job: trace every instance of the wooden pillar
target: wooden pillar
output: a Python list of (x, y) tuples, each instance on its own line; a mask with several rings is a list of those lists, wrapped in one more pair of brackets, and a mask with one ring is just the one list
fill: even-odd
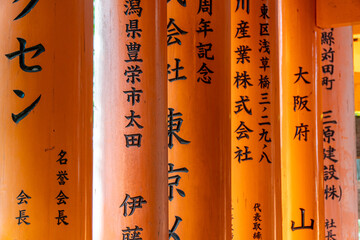
[(168, 177), (169, 191), (169, 227), (171, 240), (182, 239), (231, 239), (230, 178), (230, 47), (230, 1), (206, 1), (172, 0), (168, 2), (167, 38), (168, 48), (168, 94), (169, 98), (168, 123), (169, 173)]
[(1, 188), (0, 195), (0, 239), (91, 239), (92, 132), (92, 1), (75, 0), (60, 1), (4, 1), (0, 3), (1, 18), (0, 50), (1, 48), (0, 67), (3, 82), (0, 93), (2, 99), (0, 121), (1, 152), (0, 169), (1, 174), (0, 181)]
[(94, 102), (95, 114), (94, 145), (94, 239), (129, 239), (135, 237), (143, 239), (168, 239), (167, 211), (167, 135), (166, 116), (167, 108), (166, 93), (166, 2), (161, 0), (131, 1), (107, 1), (97, 0), (95, 4), (95, 82)]
[(276, 175), (280, 165), (279, 108), (279, 87), (277, 27), (277, 1), (272, 0), (264, 1), (232, 1), (231, 12), (231, 80), (232, 152), (231, 158), (232, 164), (232, 227), (234, 240), (247, 239), (281, 239), (281, 222), (276, 220), (281, 218), (280, 193), (280, 180)]
[(324, 173), (325, 218), (325, 239), (358, 239), (357, 191), (356, 168), (355, 115), (354, 117), (354, 80), (352, 42), (353, 44), (352, 31), (352, 27), (343, 27), (334, 29), (323, 29), (321, 35), (321, 74), (323, 97), (323, 139)]
[(320, 118), (320, 101), (318, 75), (318, 42), (320, 33), (315, 26), (315, 2), (311, 0), (302, 1), (291, 0), (281, 1), (280, 12), (280, 70), (281, 92), (281, 148), (282, 192), (283, 224), (283, 239), (324, 239), (323, 181), (322, 171), (323, 167), (322, 152), (322, 145)]

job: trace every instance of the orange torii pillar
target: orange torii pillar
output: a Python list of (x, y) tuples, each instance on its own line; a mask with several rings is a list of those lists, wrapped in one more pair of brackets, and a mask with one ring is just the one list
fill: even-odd
[(167, 126), (166, 122), (167, 112), (166, 61), (166, 2), (161, 0), (124, 1), (108, 0), (110, 1), (96, 0), (95, 5), (95, 43), (94, 118), (94, 206), (93, 210), (94, 226), (94, 239), (154, 239), (163, 240), (168, 239), (167, 164)]
[(358, 239), (357, 185), (356, 174), (356, 153), (354, 103), (353, 47), (352, 27), (342, 27), (333, 29), (323, 29), (321, 35), (321, 76), (322, 86), (323, 138), (324, 174), (325, 216), (325, 239)]
[(280, 10), (280, 27), (279, 32), (280, 52), (281, 116), (281, 168), (283, 239), (310, 239), (315, 240), (324, 238), (324, 212), (323, 177), (322, 142), (320, 114), (320, 104), (318, 72), (318, 43), (320, 32), (315, 26), (315, 1), (311, 0), (300, 1), (296, 0), (281, 1)]
[(278, 100), (279, 88), (277, 27), (277, 1), (273, 0), (265, 1), (258, 0), (254, 1), (232, 1), (231, 12), (231, 83), (232, 149), (231, 153), (232, 177), (232, 226), (233, 240), (248, 239), (280, 239), (281, 233), (281, 224), (276, 224), (281, 217), (280, 194), (280, 182), (276, 175), (280, 165), (280, 149)]
[(168, 137), (169, 160), (168, 175), (169, 227), (169, 239), (196, 239), (227, 240), (231, 239), (230, 169), (230, 84), (228, 80), (230, 76), (230, 1), (209, 1), (169, 0), (168, 5), (167, 36), (168, 54)]
[(0, 93), (2, 100), (0, 120), (1, 125), (0, 132), (1, 139), (0, 182), (0, 239), (49, 239), (58, 240), (63, 239), (80, 240), (91, 239), (92, 175), (92, 34), (92, 2), (81, 0), (67, 0), (63, 1), (4, 1), (0, 3), (1, 15), (0, 54), (0, 69), (3, 83)]

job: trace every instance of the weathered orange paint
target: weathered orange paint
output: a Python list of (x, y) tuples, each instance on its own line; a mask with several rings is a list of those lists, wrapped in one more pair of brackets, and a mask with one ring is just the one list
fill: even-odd
[[(31, 11), (22, 18), (13, 20), (29, 3), (25, 1), (14, 2), (10, 1), (0, 3), (1, 14), (0, 37), (0, 68), (3, 84), (0, 90), (0, 95), (2, 99), (0, 121), (1, 151), (0, 170), (0, 239), (72, 239), (80, 240), (91, 239), (92, 175), (92, 51), (92, 2), (80, 0), (74, 1), (67, 0), (63, 1), (39, 1)], [(19, 56), (10, 61), (5, 55), (20, 50), (18, 38), (25, 39), (27, 48), (42, 44), (45, 49), (39, 56), (31, 58), (35, 52), (25, 53), (25, 64), (29, 66), (41, 65), (42, 71), (29, 73), (22, 70), (19, 65)], [(41, 95), (40, 100), (33, 110), (17, 124), (12, 119), (12, 113), (18, 114)], [(57, 181), (59, 171), (66, 171), (68, 179), (63, 186)], [(70, 199), (65, 199), (66, 203), (58, 205), (56, 198), (61, 190)], [(16, 200), (22, 189), (30, 198), (26, 203), (18, 204), (22, 200)], [(64, 211), (68, 225), (58, 224), (59, 209)], [(66, 151), (67, 164), (60, 165), (58, 153)], [(24, 219), (29, 225), (17, 220), (20, 210), (26, 210), (24, 214), (30, 217)], [(26, 95), (22, 99), (14, 94), (13, 90), (22, 90)]]
[[(281, 168), (283, 239), (324, 239), (324, 212), (323, 205), (324, 197), (322, 168), (323, 170), (320, 112), (321, 97), (319, 89), (318, 71), (319, 41), (320, 34), (318, 29), (315, 25), (315, 2), (311, 0), (301, 1), (289, 0), (280, 2), (280, 54), (281, 110)], [(307, 103), (306, 107), (311, 111), (297, 105), (294, 112), (294, 96), (306, 97)], [(294, 229), (301, 225), (301, 209), (304, 209), (304, 226), (310, 226), (313, 219), (313, 229)], [(303, 131), (309, 131), (297, 133), (297, 128)], [(292, 231), (292, 220), (295, 224)], [(303, 78), (299, 76), (300, 71)]]
[[(127, 10), (125, 1), (101, 1), (95, 1), (95, 79), (94, 106), (95, 110), (94, 149), (94, 239), (122, 239), (128, 227), (133, 230), (137, 226), (142, 229), (137, 236), (143, 239), (156, 239), (163, 240), (168, 239), (168, 225), (167, 217), (168, 213), (167, 196), (167, 133), (166, 116), (167, 106), (166, 67), (166, 1), (159, 0), (143, 1), (138, 1), (142, 10), (141, 15), (136, 12), (129, 15), (124, 14)], [(127, 217), (124, 213), (125, 206), (120, 207), (126, 198), (127, 193), (131, 198), (141, 196), (146, 202), (131, 214), (130, 204), (127, 208)], [(141, 45), (138, 56), (143, 62), (124, 62), (130, 59), (127, 46), (135, 42)], [(125, 134), (142, 134), (141, 147), (135, 146), (126, 147)], [(126, 24), (130, 24), (130, 20), (138, 20), (138, 28), (142, 30), (141, 37), (135, 34), (134, 38), (126, 33)], [(130, 67), (138, 65), (142, 72), (138, 78), (128, 82), (125, 73)], [(133, 89), (142, 91), (139, 97), (139, 102), (130, 100), (125, 92)], [(139, 128), (133, 121), (133, 126), (125, 127), (130, 123), (131, 110), (140, 117), (133, 119), (144, 128)]]
[[(169, 108), (173, 108), (175, 113), (181, 112), (183, 121), (181, 128), (177, 135), (191, 143), (181, 144), (174, 138), (174, 145), (169, 151), (169, 163), (174, 164), (174, 169), (187, 168), (189, 173), (181, 172), (177, 173), (181, 178), (178, 186), (174, 188), (174, 199), (169, 202), (169, 230), (174, 226), (176, 215), (182, 219), (175, 232), (182, 239), (209, 239), (213, 240), (226, 239), (231, 239), (230, 171), (230, 44), (230, 1), (212, 1), (212, 13), (199, 11), (199, 1), (186, 1), (186, 7), (181, 6), (177, 0), (171, 0), (168, 4), (168, 24), (171, 17), (177, 26), (188, 34), (174, 36), (181, 40), (181, 45), (177, 44), (168, 45), (168, 61), (170, 73), (168, 79), (175, 78), (175, 72), (170, 70), (175, 68), (175, 58), (182, 60), (179, 65), (185, 69), (179, 71), (179, 77), (184, 75), (188, 79), (168, 82)], [(214, 55), (214, 60), (207, 59), (198, 57), (198, 47), (200, 43), (207, 44), (211, 43), (212, 47), (208, 54), (209, 59)], [(204, 62), (213, 73), (209, 74), (211, 83), (206, 83), (197, 79), (201, 76), (198, 72)], [(210, 21), (209, 26), (214, 30), (205, 36), (204, 32), (197, 32), (202, 19)], [(176, 188), (184, 191), (186, 197), (181, 197), (176, 190)], [(168, 35), (172, 34), (173, 26), (170, 25)], [(174, 176), (174, 172), (168, 176)], [(174, 178), (168, 181), (173, 182)]]
[[(324, 133), (334, 131), (334, 135), (332, 137), (324, 135), (324, 150), (328, 150), (330, 146), (335, 149), (333, 158), (335, 162), (326, 157), (324, 160), (324, 188), (329, 190), (325, 195), (325, 221), (329, 223), (325, 229), (325, 236), (331, 236), (335, 234), (337, 238), (347, 240), (358, 238), (358, 231), (357, 192), (356, 169), (355, 118), (354, 117), (354, 90), (353, 51), (352, 26), (346, 27), (336, 28), (332, 31), (328, 29), (323, 30), (323, 34), (333, 32), (334, 41), (330, 46), (324, 42), (321, 44), (322, 62), (322, 66), (333, 65), (334, 69), (331, 79), (335, 79), (332, 83), (332, 87), (323, 85), (322, 89), (323, 93), (323, 123)], [(322, 73), (320, 78), (329, 77), (330, 73)], [(331, 188), (335, 187), (336, 192), (332, 195)], [(334, 51), (333, 55), (325, 53)], [(335, 169), (334, 176), (330, 173)], [(331, 122), (336, 120), (336, 124)]]
[[(234, 240), (259, 238), (264, 239), (281, 239), (281, 227), (280, 182), (278, 176), (280, 168), (279, 104), (279, 80), (277, 14), (277, 1), (258, 1), (250, 1), (249, 12), (245, 4), (244, 8), (237, 6), (237, 1), (232, 1), (231, 12), (231, 84), (232, 148), (231, 152), (232, 178), (232, 227)], [(252, 49), (248, 52), (248, 58), (242, 59), (241, 51), (244, 47)], [(249, 77), (248, 84), (241, 81), (237, 82), (239, 78), (243, 79), (245, 75)], [(248, 33), (243, 35), (239, 32), (246, 24)], [(248, 113), (240, 101), (243, 99), (249, 100), (245, 103), (249, 110)], [(263, 44), (268, 41), (269, 49)], [(260, 205), (260, 210), (254, 207)], [(255, 217), (260, 216), (261, 221)], [(246, 160), (246, 156), (252, 159)], [(252, 153), (246, 155), (247, 151)], [(238, 151), (242, 151), (240, 156)]]
[(360, 24), (360, 2), (352, 0), (316, 0), (316, 22), (318, 27), (326, 28), (344, 26)]

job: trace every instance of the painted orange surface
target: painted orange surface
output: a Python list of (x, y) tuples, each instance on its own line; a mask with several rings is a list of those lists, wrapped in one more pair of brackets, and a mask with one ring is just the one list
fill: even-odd
[[(3, 83), (0, 92), (2, 99), (0, 120), (1, 124), (0, 133), (1, 138), (0, 183), (0, 239), (51, 239), (55, 240), (66, 239), (91, 239), (92, 133), (92, 2), (79, 0), (75, 1), (67, 0), (63, 1), (39, 1), (33, 6), (27, 1), (9, 1), (0, 3), (1, 14), (0, 37), (0, 69)], [(9, 59), (6, 55), (20, 50), (20, 45), (25, 43), (24, 65), (20, 65), (21, 60), (19, 55)], [(28, 107), (32, 107), (33, 102), (36, 106), (26, 115), (18, 115)], [(17, 124), (13, 121), (12, 114), (18, 119)], [(30, 11), (23, 11), (29, 3)], [(61, 172), (68, 175), (57, 175)], [(14, 20), (20, 13), (19, 19)], [(37, 49), (39, 54), (34, 56)], [(59, 155), (63, 155), (61, 161)]]
[(360, 24), (360, 2), (355, 0), (316, 0), (316, 21), (318, 26), (322, 28), (326, 28), (343, 26), (347, 26), (351, 25)]
[(322, 41), (321, 46), (321, 66), (325, 67), (320, 76), (323, 80), (331, 74), (326, 71), (326, 66), (333, 66), (332, 83), (332, 87), (325, 85), (322, 86), (323, 96), (323, 145), (327, 155), (330, 155), (329, 149), (335, 149), (332, 157), (325, 157), (324, 162), (325, 211), (325, 219), (326, 223), (325, 232), (325, 236), (332, 236), (340, 239), (349, 240), (358, 238), (358, 226), (356, 166), (355, 118), (354, 115), (354, 92), (353, 51), (352, 26), (332, 29), (324, 29), (322, 32), (323, 37), (329, 36), (329, 32), (333, 34), (333, 42), (326, 41)]
[(251, 1), (249, 8), (245, 3), (244, 7), (236, 1), (232, 1), (231, 12), (231, 84), (232, 148), (231, 152), (232, 178), (232, 226), (233, 240), (248, 239), (281, 239), (281, 231), (280, 178), (276, 177), (280, 169), (279, 102), (279, 81), (277, 13), (277, 1), (259, 1)]
[[(311, 0), (301, 1), (290, 0), (281, 2), (280, 9), (280, 70), (281, 92), (281, 165), (283, 239), (313, 239), (324, 239), (324, 196), (322, 171), (323, 167), (321, 134), (322, 130), (320, 116), (321, 97), (319, 87), (318, 73), (320, 32), (315, 25), (315, 2)], [(304, 220), (302, 225), (302, 215)]]
[[(168, 239), (167, 173), (167, 138), (166, 113), (167, 109), (166, 64), (166, 2), (161, 0), (137, 1), (140, 5), (130, 5), (128, 1), (100, 1), (95, 2), (95, 41), (94, 127), (94, 239), (124, 239), (135, 235), (143, 239)], [(130, 134), (141, 134), (136, 137), (132, 142)], [(134, 114), (133, 123), (131, 119), (132, 110)], [(131, 91), (136, 91), (133, 98)]]
[[(181, 113), (182, 124), (178, 136), (190, 143), (182, 144), (173, 136), (173, 147), (169, 151), (169, 163), (174, 164), (174, 169), (186, 168), (189, 172), (176, 172), (181, 178), (178, 185), (173, 188), (173, 198), (169, 203), (169, 230), (173, 227), (177, 216), (182, 219), (175, 232), (181, 239), (207, 239), (212, 240), (231, 239), (230, 178), (230, 41), (230, 1), (186, 1), (186, 6), (180, 5), (184, 1), (171, 0), (168, 4), (168, 62), (169, 66), (168, 83), (168, 94), (169, 102), (168, 107), (174, 109), (174, 113)], [(185, 80), (171, 80), (176, 77), (176, 72), (172, 70), (176, 67), (176, 59), (180, 59), (179, 66), (184, 68), (178, 72), (178, 77), (186, 76)], [(169, 173), (169, 184), (173, 183), (175, 173)], [(199, 2), (212, 2), (211, 6), (200, 6)], [(182, 190), (186, 196), (182, 197), (176, 189)], [(176, 30), (174, 23), (181, 31)], [(208, 72), (207, 76), (200, 72)], [(180, 32), (184, 34), (173, 35)], [(179, 42), (175, 38), (182, 42), (180, 46)], [(207, 71), (206, 67), (213, 72)]]

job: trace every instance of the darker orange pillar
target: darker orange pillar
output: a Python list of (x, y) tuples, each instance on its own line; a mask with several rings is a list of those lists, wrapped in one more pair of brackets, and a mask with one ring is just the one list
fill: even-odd
[(318, 44), (320, 33), (315, 25), (315, 2), (311, 0), (302, 1), (294, 0), (281, 1), (279, 16), (280, 20), (279, 38), (280, 48), (281, 116), (281, 167), (282, 201), (283, 239), (310, 239), (315, 240), (324, 238), (323, 182), (322, 169), (323, 169), (320, 113), (321, 113), (320, 104), (318, 69)]
[(227, 240), (231, 239), (230, 178), (230, 35), (230, 1), (210, 1), (172, 0), (168, 3), (167, 35), (168, 51), (168, 139), (169, 157), (168, 180), (169, 220), (170, 240), (181, 239), (192, 239)]
[(232, 148), (231, 152), (232, 186), (232, 227), (234, 240), (249, 239), (280, 239), (281, 233), (280, 179), (277, 175), (280, 167), (279, 107), (279, 80), (277, 14), (277, 1), (232, 1), (231, 12), (231, 86)]
[(135, 236), (142, 239), (151, 239), (164, 240), (168, 238), (167, 172), (167, 127), (166, 123), (167, 109), (166, 66), (166, 1), (158, 0), (134, 1), (95, 1), (95, 79), (94, 106), (95, 110), (94, 147), (94, 239), (129, 239)]
[(323, 29), (321, 35), (321, 66), (320, 64), (323, 96), (323, 149), (324, 171), (325, 223), (325, 239), (358, 239), (357, 191), (356, 170), (356, 156), (354, 100), (353, 42), (352, 27), (342, 27), (333, 29)]
[(0, 67), (3, 83), (0, 93), (2, 103), (0, 119), (1, 152), (0, 169), (1, 174), (0, 209), (0, 239), (51, 239), (55, 240), (66, 239), (80, 240), (91, 239), (91, 212), (92, 200), (91, 196), (92, 168), (92, 105), (92, 1), (74, 0), (63, 1), (9, 1), (0, 3), (2, 11), (0, 40), (1, 44)]

